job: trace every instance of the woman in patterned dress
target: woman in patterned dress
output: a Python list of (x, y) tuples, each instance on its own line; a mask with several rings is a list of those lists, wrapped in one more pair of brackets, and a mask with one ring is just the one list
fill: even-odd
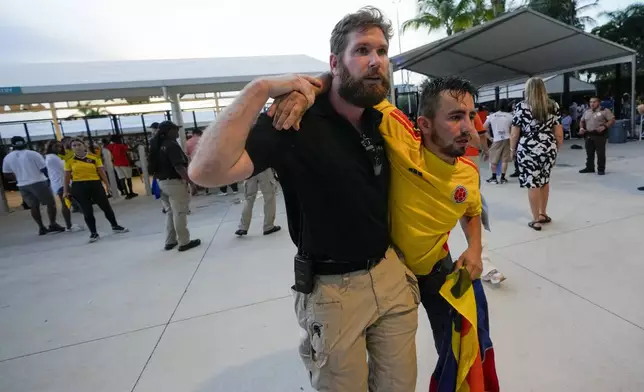
[(516, 154), (519, 170), (519, 182), (521, 187), (528, 188), (529, 202), (533, 219), (528, 225), (535, 230), (540, 231), (543, 224), (552, 222), (546, 211), (548, 202), (550, 174), (560, 148), (563, 142), (563, 132), (558, 105), (548, 97), (544, 82), (539, 78), (531, 78), (526, 82), (525, 91), (526, 99), (516, 105), (511, 134), (511, 147), (512, 155)]

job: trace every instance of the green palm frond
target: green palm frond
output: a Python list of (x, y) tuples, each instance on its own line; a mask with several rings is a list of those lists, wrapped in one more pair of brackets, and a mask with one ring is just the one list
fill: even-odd
[(401, 27), (402, 34), (409, 30), (413, 30), (426, 29), (431, 32), (432, 31), (439, 29), (443, 26), (443, 21), (439, 18), (434, 15), (427, 13), (425, 13), (416, 18), (405, 21)]

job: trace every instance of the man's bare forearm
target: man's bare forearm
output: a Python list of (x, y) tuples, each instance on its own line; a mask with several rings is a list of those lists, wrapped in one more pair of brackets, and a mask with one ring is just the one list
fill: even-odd
[(482, 249), (482, 226), (481, 217), (482, 216), (478, 215), (473, 217), (463, 216), (460, 220), (461, 226), (464, 232), (469, 247), (475, 249)]
[(218, 117), (205, 131), (199, 142), (193, 159), (188, 170), (190, 178), (198, 184), (206, 186), (220, 185), (226, 182), (226, 176), (240, 159), (244, 151), (245, 145), (249, 132), (269, 97), (268, 89), (263, 82), (256, 80), (247, 85), (232, 103)]

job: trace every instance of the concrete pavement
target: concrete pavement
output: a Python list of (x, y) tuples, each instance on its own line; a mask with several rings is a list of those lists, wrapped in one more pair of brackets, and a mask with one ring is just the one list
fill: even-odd
[[(163, 252), (163, 216), (159, 202), (144, 197), (113, 203), (119, 222), (132, 230), (129, 234), (113, 235), (100, 210), (95, 213), (104, 238), (95, 244), (87, 244), (88, 232), (38, 236), (26, 210), (0, 217), (0, 392), (107, 391), (274, 392), (311, 390), (296, 350), (300, 333), (294, 318), (290, 293), (294, 247), (289, 239), (281, 197), (278, 208), (278, 222), (285, 230), (269, 236), (261, 236), (261, 202), (259, 198), (249, 236), (240, 239), (233, 236), (243, 206), (232, 201), (240, 196), (200, 196), (193, 199), (189, 223), (193, 237), (201, 238), (204, 245), (188, 252)], [(538, 233), (527, 227), (529, 212), (526, 193), (514, 181), (504, 186), (483, 186), (491, 210), (493, 232), (488, 234), (492, 260), (509, 279), (498, 287), (486, 286), (501, 390), (515, 392), (644, 391), (644, 304), (644, 285), (640, 284), (644, 266), (644, 193), (635, 189), (644, 184), (644, 144), (634, 142), (622, 145), (609, 145), (606, 177), (578, 174), (585, 152), (564, 148), (553, 176), (549, 213), (554, 221)], [(422, 312), (418, 335), (419, 377), (417, 391), (425, 391), (436, 359), (427, 320)], [(466, 244), (459, 228), (451, 237), (450, 246), (457, 257)], [(75, 223), (83, 224), (81, 214), (74, 214)]]

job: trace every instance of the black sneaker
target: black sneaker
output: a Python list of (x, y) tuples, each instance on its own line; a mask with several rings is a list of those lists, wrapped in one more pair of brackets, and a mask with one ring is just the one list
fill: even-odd
[(519, 172), (515, 172), (509, 176), (512, 178), (517, 178), (521, 175), (520, 174)]
[(98, 234), (99, 233), (92, 233), (90, 236), (89, 243), (93, 243), (99, 240), (100, 238)]
[(117, 234), (125, 233), (129, 232), (129, 229), (117, 225), (112, 227), (113, 232)]
[(500, 184), (507, 184), (508, 182), (508, 181), (505, 177), (501, 177), (500, 182)]
[(487, 183), (494, 184), (498, 184), (498, 181), (496, 176), (492, 176), (492, 177), (486, 180)]
[(644, 191), (644, 186), (640, 187), (636, 188), (640, 191)]
[(55, 225), (50, 225), (48, 229), (47, 228), (48, 232), (53, 233), (57, 233), (64, 232), (66, 229), (63, 227), (57, 224), (53, 224)]
[(586, 168), (585, 168), (581, 170), (580, 169), (579, 173), (584, 174), (590, 173), (594, 173), (595, 171), (594, 169)]
[(602, 176), (605, 175), (605, 171), (598, 171), (598, 173), (597, 174)]
[(269, 235), (273, 233), (277, 232), (281, 230), (281, 227), (279, 226), (273, 226), (272, 228), (268, 230), (263, 233), (265, 235)]
[(177, 243), (173, 243), (171, 244), (167, 244), (164, 246), (164, 250), (168, 251), (173, 249), (179, 244)]
[(140, 196), (138, 194), (133, 192), (133, 193), (130, 194), (130, 197), (133, 198)]
[(238, 229), (235, 233), (235, 235), (239, 236), (243, 236), (248, 234), (248, 231), (246, 230)]
[(188, 243), (184, 245), (179, 246), (178, 249), (179, 252), (187, 251), (188, 250), (196, 247), (200, 245), (201, 244), (201, 240), (199, 239), (193, 239)]
[(45, 235), (49, 233), (49, 230), (47, 228), (43, 227), (42, 226), (39, 230), (39, 234), (40, 236)]
[(127, 200), (129, 200), (133, 198), (133, 197), (134, 196), (127, 194), (129, 195), (121, 195), (126, 197), (124, 198)]

